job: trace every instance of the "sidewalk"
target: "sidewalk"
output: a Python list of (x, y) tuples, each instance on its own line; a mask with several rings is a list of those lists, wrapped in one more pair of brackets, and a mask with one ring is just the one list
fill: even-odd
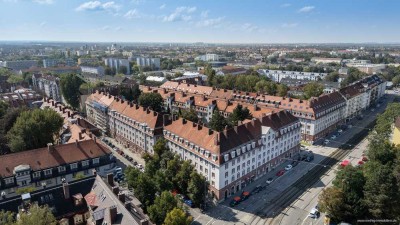
[(103, 137), (108, 141), (115, 145), (117, 148), (124, 152), (124, 154), (125, 154), (131, 157), (139, 164), (145, 165), (145, 162), (141, 156), (141, 154), (140, 153), (136, 153), (131, 150), (132, 149), (126, 148), (121, 144), (117, 142), (114, 138), (106, 137), (107, 136)]

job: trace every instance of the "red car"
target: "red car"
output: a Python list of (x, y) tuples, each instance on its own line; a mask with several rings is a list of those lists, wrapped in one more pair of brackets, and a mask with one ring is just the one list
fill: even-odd
[(283, 175), (285, 172), (285, 170), (283, 169), (279, 171), (276, 173), (276, 177), (277, 175), (278, 177)]

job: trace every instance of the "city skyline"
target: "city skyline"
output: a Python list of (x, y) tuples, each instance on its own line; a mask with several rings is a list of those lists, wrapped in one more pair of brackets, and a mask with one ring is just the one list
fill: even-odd
[(249, 1), (223, 1), (213, 2), (208, 0), (200, 2), (189, 0), (168, 1), (148, 0), (83, 1), (39, 0), (1, 0), (0, 17), (0, 28), (2, 32), (0, 41), (43, 41), (94, 42), (167, 42), (184, 43), (196, 42), (219, 43), (371, 43), (398, 43), (399, 30), (393, 29), (400, 18), (396, 13), (396, 9), (400, 6), (400, 2), (388, 1), (383, 2), (377, 0), (365, 2), (360, 0), (348, 1), (341, 0), (337, 1), (263, 1), (259, 0)]

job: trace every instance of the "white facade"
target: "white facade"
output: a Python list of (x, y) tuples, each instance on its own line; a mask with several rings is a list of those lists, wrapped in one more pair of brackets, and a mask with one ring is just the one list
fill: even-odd
[(59, 77), (47, 76), (38, 75), (40, 76), (35, 75), (32, 75), (32, 79), (33, 87), (36, 89), (43, 91), (46, 95), (48, 97), (52, 98), (56, 101), (62, 102), (62, 98), (60, 89), (59, 84)]
[(141, 67), (147, 67), (145, 66), (151, 67), (155, 67), (153, 68), (159, 69), (160, 67), (160, 58), (145, 58), (141, 57), (136, 59), (137, 65)]
[(100, 76), (104, 76), (105, 72), (103, 67), (101, 66), (97, 67), (81, 66), (80, 69), (81, 67), (81, 72), (83, 73), (92, 74)]
[(121, 66), (125, 66), (127, 69), (126, 75), (129, 75), (130, 73), (130, 68), (129, 61), (126, 59), (109, 58), (105, 58), (107, 59), (104, 59), (105, 65), (115, 69), (117, 71), (117, 73)]
[(258, 70), (259, 75), (260, 74), (266, 76), (272, 80), (276, 82), (280, 82), (282, 78), (287, 78), (303, 80), (309, 80), (316, 81), (321, 79), (322, 80), (326, 75), (327, 77), (327, 73), (323, 73), (303, 72), (291, 71), (271, 70), (262, 69)]

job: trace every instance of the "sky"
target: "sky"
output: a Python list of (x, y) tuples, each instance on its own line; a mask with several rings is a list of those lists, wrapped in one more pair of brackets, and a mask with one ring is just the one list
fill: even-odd
[(400, 0), (255, 0), (96, 0), (92, 1), (78, 0), (0, 0), (0, 40), (12, 41), (23, 40), (52, 41), (105, 42), (173, 42), (243, 43), (363, 43), (367, 42), (390, 43), (400, 43)]

